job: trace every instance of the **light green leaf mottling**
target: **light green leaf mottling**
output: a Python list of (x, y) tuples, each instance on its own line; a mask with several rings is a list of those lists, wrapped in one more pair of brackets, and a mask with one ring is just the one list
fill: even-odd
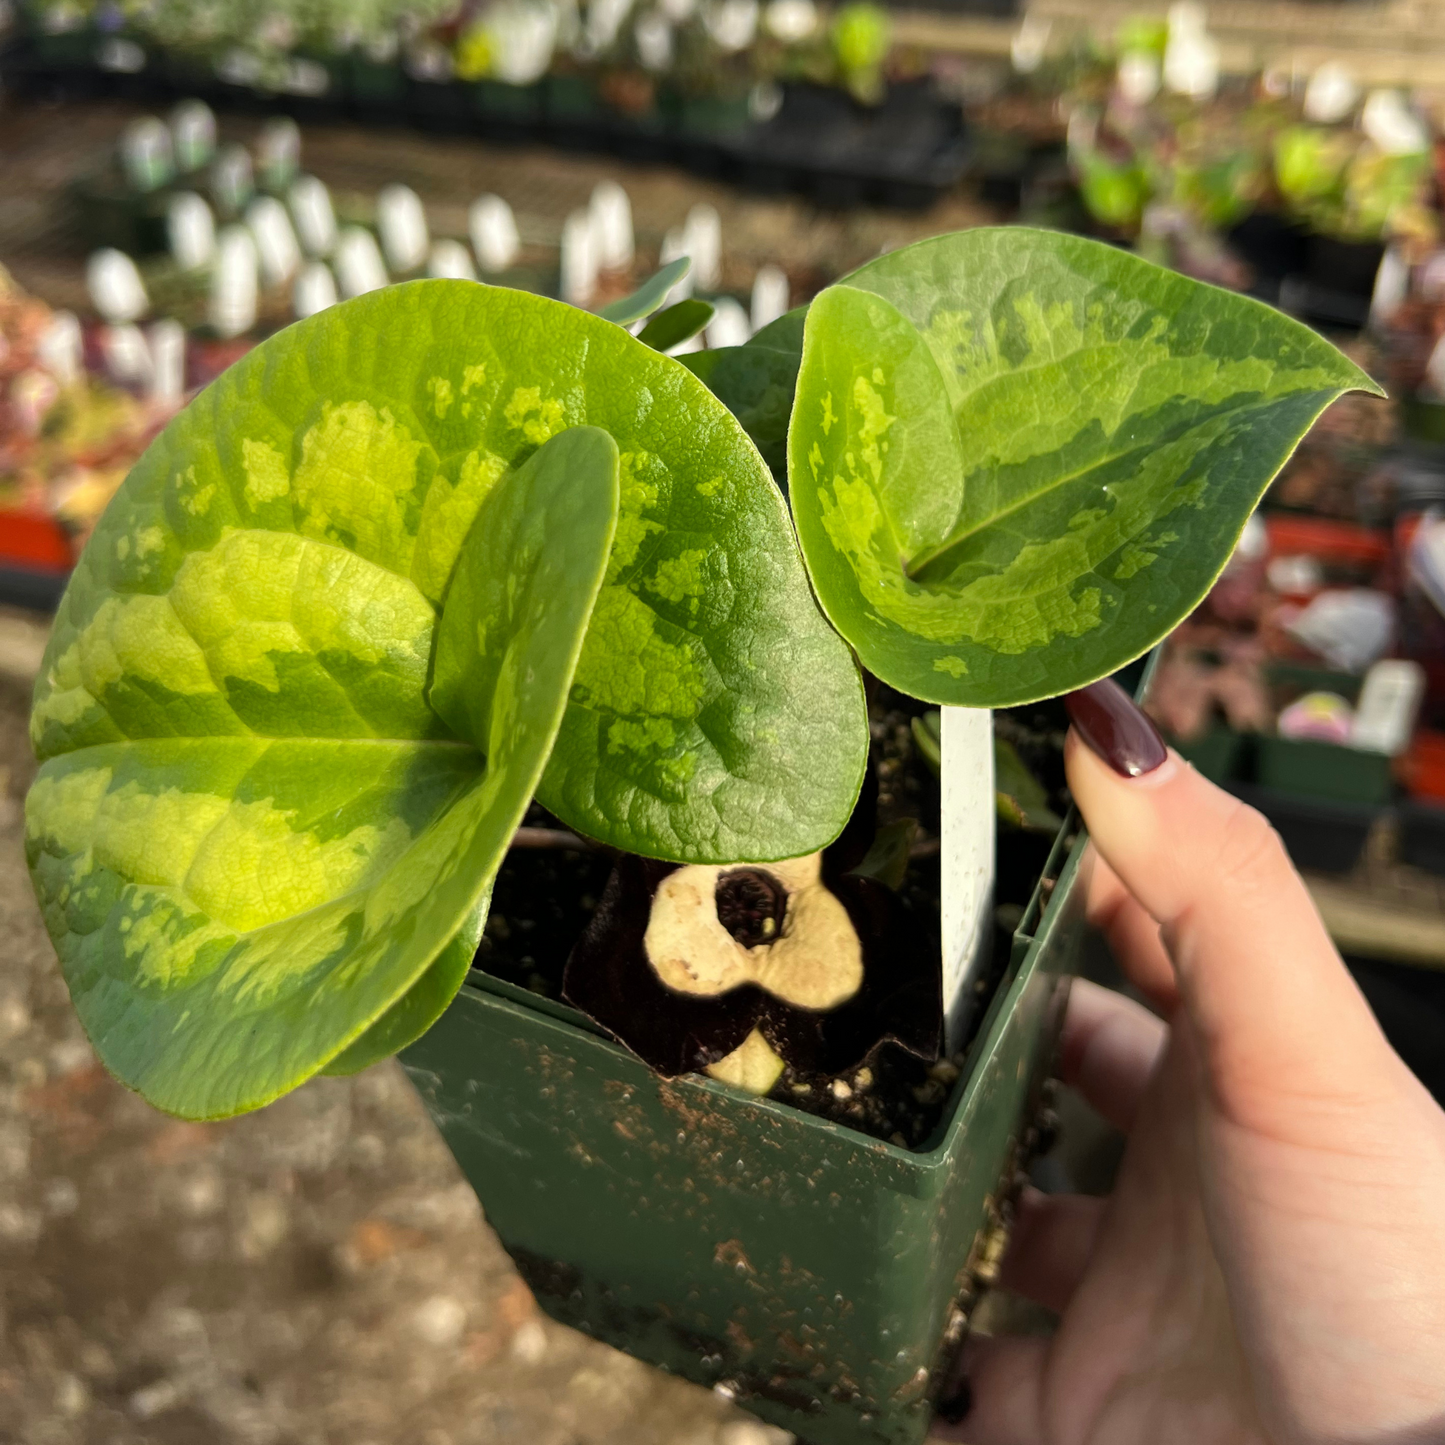
[[(442, 985), (459, 986), (491, 881), (548, 757), (611, 544), (616, 514), (615, 447), (599, 432), (561, 436), (498, 487), (466, 540), (458, 575), (491, 578), (496, 587), (455, 589), (440, 629), (462, 649), (483, 614), (493, 647), (485, 658), (452, 656), (452, 666), (465, 671), (473, 732), (466, 742), (411, 739), (152, 738), (80, 749), (47, 760), (27, 801), (28, 847), (38, 893), (82, 1021), (108, 1067), (159, 1107), (191, 1117), (218, 1117), (263, 1105), (345, 1050), (376, 1048), (440, 1009)], [(602, 439), (602, 464), (576, 464), (588, 437)], [(547, 537), (548, 547), (517, 545), (521, 536)], [(416, 1001), (392, 1013), (426, 979)]]
[(1106, 246), (1053, 233), (1010, 228), (976, 230), (919, 243), (871, 262), (813, 301), (808, 313), (789, 448), (791, 491), (800, 542), (823, 607), (869, 668), (891, 684), (927, 700), (967, 706), (1005, 706), (1067, 691), (1104, 675), (1146, 650), (1196, 605), (1223, 566), (1250, 511), (1303, 433), (1329, 402), (1348, 388), (1375, 389), (1367, 376), (1309, 329), (1254, 301), (1188, 280)]
[[(718, 861), (813, 850), (841, 828), (857, 790), (866, 738), (857, 670), (814, 605), (776, 493), (736, 423), (685, 370), (597, 318), (520, 293), (438, 280), (388, 288), (286, 329), (229, 370), (161, 433), (103, 517), (63, 599), (36, 694), (31, 733), (43, 766), (26, 808), (31, 873), (80, 1016), (106, 1065), (160, 1107), (190, 1117), (218, 1117), (264, 1104), (322, 1067), (358, 1068), (421, 1032), (456, 989), (477, 943), (493, 873), (535, 789), (567, 822), (627, 847)], [(629, 534), (618, 566), (619, 450), (627, 456)], [(726, 505), (699, 490), (726, 478)], [(587, 701), (568, 703), (575, 672)], [(595, 607), (603, 641), (587, 644)]]

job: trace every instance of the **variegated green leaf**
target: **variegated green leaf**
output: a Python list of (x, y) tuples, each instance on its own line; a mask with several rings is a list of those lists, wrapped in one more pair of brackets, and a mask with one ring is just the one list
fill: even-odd
[(1005, 228), (973, 230), (919, 243), (869, 263), (811, 303), (789, 439), (790, 496), (804, 553), (822, 607), (872, 671), (903, 691), (937, 703), (999, 707), (1057, 694), (1096, 680), (1148, 649), (1196, 605), (1220, 572), (1253, 506), (1313, 420), (1343, 390), (1379, 390), (1361, 370), (1308, 328), (1253, 300), (1189, 280), (1103, 244), (1055, 233)]
[[(459, 985), (479, 933), (491, 882), (549, 756), (609, 554), (617, 518), (617, 448), (605, 434), (589, 428), (559, 434), (497, 483), (463, 540), (458, 579), (505, 577), (507, 586), (456, 588), (441, 626), (473, 645), (467, 726), (451, 732), (422, 700), (427, 649), (411, 650), (426, 602), (414, 585), (332, 541), (251, 525), (156, 570), (131, 562), (145, 533), (131, 522), (156, 474), (144, 460), (102, 523), (67, 599), (37, 696), (36, 718), (101, 730), (101, 717), (123, 737), (50, 752), (27, 799), (27, 851), (38, 896), (80, 1018), (106, 1067), (160, 1108), (191, 1118), (222, 1117), (266, 1104), (345, 1052), (339, 1068), (360, 1067), (425, 1028)], [(334, 676), (355, 717), (425, 715), (410, 737), (358, 729), (340, 709), (308, 715), (298, 681)], [(225, 565), (224, 581), (199, 590), (187, 569)], [(259, 699), (266, 694), (266, 731), (245, 723)], [(231, 543), (249, 547), (250, 567), (225, 558)], [(167, 433), (174, 449), (187, 442), (185, 419)], [(95, 576), (117, 559), (106, 588)], [(345, 514), (358, 530), (377, 519)]]
[[(82, 1015), (108, 1065), (166, 1109), (206, 1117), (255, 1106), (326, 1063), (355, 1068), (434, 1018), (474, 945), (491, 871), (533, 787), (571, 826), (640, 852), (713, 862), (809, 852), (842, 829), (861, 779), (866, 740), (858, 670), (814, 603), (777, 493), (741, 428), (694, 377), (606, 321), (534, 296), (454, 281), (396, 286), (327, 311), (270, 339), (205, 391), (150, 447), (97, 527), (62, 603), (31, 718), (43, 770), (28, 806), (34, 879)], [(608, 496), (602, 578), (594, 576), (602, 491)], [(492, 732), (502, 705), (519, 708), (516, 726)], [(519, 614), (550, 591), (555, 615)], [(565, 698), (559, 736), (548, 707)]]

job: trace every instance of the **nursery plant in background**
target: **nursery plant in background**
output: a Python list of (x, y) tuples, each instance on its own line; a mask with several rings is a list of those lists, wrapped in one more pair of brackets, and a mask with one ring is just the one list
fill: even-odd
[[(748, 1361), (776, 1419), (802, 1407), (765, 1381), (788, 1369), (758, 1300), (817, 1293), (824, 1401), (857, 1440), (921, 1439), (928, 1374), (983, 1202), (1013, 1145), (978, 1135), (979, 1171), (936, 1230), (919, 1215), (963, 1157), (956, 1128), (934, 1163), (811, 1120), (782, 1101), (755, 1105), (718, 1083), (658, 1085), (559, 1000), (463, 987), (509, 845), (533, 800), (614, 864), (602, 900), (567, 962), (566, 997), (665, 1076), (706, 1067), (747, 1091), (767, 1090), (789, 1058), (828, 1075), (856, 1065), (886, 1034), (928, 1060), (938, 1052), (945, 958), (898, 904), (908, 831), (879, 825), (865, 688), (939, 704), (945, 795), (952, 736), (990, 743), (985, 710), (1047, 698), (1093, 681), (1147, 650), (1204, 596), (1268, 482), (1324, 406), (1370, 379), (1302, 324), (1099, 244), (1046, 232), (993, 228), (940, 237), (879, 258), (744, 345), (688, 370), (609, 321), (536, 296), (456, 281), (407, 282), (330, 309), (267, 340), (199, 396), (138, 463), (92, 536), (61, 606), (36, 696), (31, 732), (42, 766), (27, 802), (27, 856), (76, 1009), (107, 1068), (162, 1109), (197, 1119), (257, 1108), (319, 1071), (352, 1072), (436, 1030), (409, 1058), (489, 1213), (550, 1310), (701, 1380)], [(814, 1211), (855, 1188), (913, 1200), (886, 1226), (865, 1207), (841, 1234)], [(611, 1147), (624, 1150), (579, 1235), (574, 1170)], [(979, 1057), (993, 1057), (1010, 1023), (1042, 1037), (1041, 993), (990, 1024)], [(798, 1237), (766, 1260), (726, 1234), (771, 1219)], [(763, 1107), (803, 1152), (768, 1162), (751, 1142)], [(1046, 822), (1047, 804), (1004, 761), (1016, 821)], [(827, 1194), (792, 1170), (828, 1167), (829, 1149), (852, 1159)], [(439, 1097), (442, 1057), (463, 1059), (459, 1093)], [(1039, 1066), (1024, 1049), (1003, 1075), (1022, 1091)], [(662, 300), (659, 285), (617, 319), (638, 320)], [(605, 1260), (595, 1280), (573, 1275), (589, 1248)], [(699, 1285), (700, 1248), (729, 1268)], [(807, 1266), (825, 1236), (845, 1248)], [(973, 808), (992, 829), (993, 788)]]

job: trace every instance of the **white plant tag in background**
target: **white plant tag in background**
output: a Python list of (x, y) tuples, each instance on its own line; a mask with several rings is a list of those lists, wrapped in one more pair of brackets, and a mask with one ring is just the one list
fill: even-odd
[(790, 308), (790, 286), (787, 276), (779, 266), (765, 263), (756, 273), (751, 296), (751, 323), (754, 333), (783, 316)]
[(720, 286), (722, 251), (721, 222), (715, 207), (700, 203), (691, 208), (686, 219), (684, 231), (685, 239), (683, 254), (689, 255), (692, 261), (691, 272), (696, 288), (704, 292), (714, 291)]
[(149, 390), (153, 376), (153, 367), (149, 346), (145, 336), (135, 324), (126, 323), (107, 327), (101, 335), (101, 349), (107, 370), (115, 381), (124, 386)]
[(283, 285), (294, 276), (301, 263), (301, 252), (285, 206), (273, 196), (260, 196), (247, 208), (246, 221), (255, 241), (262, 279), (267, 286)]
[(183, 271), (196, 271), (210, 264), (215, 253), (215, 225), (213, 213), (204, 199), (195, 192), (178, 192), (170, 198), (167, 209), (167, 229), (169, 248), (173, 259)]
[(250, 330), (257, 317), (258, 267), (256, 249), (252, 235), (244, 225), (225, 226), (218, 238), (216, 261), (212, 272), (209, 317), (211, 327), (223, 338), (229, 339)]
[(216, 147), (216, 119), (210, 107), (197, 98), (180, 101), (173, 109), (170, 116), (170, 127), (177, 166), (183, 174), (195, 171), (208, 164), (213, 158)]
[(461, 242), (453, 239), (441, 239), (433, 242), (428, 263), (428, 275), (434, 278), (473, 281), (477, 279), (470, 252)]
[(1425, 372), (1425, 377), (1437, 398), (1445, 398), (1445, 334), (1435, 344), (1427, 361)]
[(1407, 298), (1409, 289), (1410, 267), (1400, 247), (1392, 244), (1385, 251), (1378, 267), (1372, 293), (1369, 320), (1372, 327), (1378, 328), (1388, 323)]
[[(664, 267), (672, 262), (690, 254), (688, 248), (688, 237), (685, 227), (674, 227), (666, 232), (660, 251), (659, 266)], [(660, 311), (693, 295), (697, 269), (695, 259), (685, 275), (669, 289), (659, 306)]]
[(314, 260), (305, 265), (298, 274), (293, 290), (293, 311), (298, 318), (302, 319), (318, 313), (337, 303), (338, 298), (336, 283), (330, 268), (324, 261)]
[(993, 717), (989, 709), (941, 708), (941, 922), (945, 1051), (952, 1053), (961, 1045), (974, 983), (989, 946), (995, 866), (996, 793), (994, 776)]
[(80, 376), (84, 361), (83, 337), (79, 321), (73, 313), (67, 310), (53, 312), (37, 344), (37, 357), (46, 370), (62, 385), (72, 385)]
[(303, 175), (297, 177), (290, 187), (288, 195), (290, 210), (300, 244), (309, 255), (320, 257), (330, 255), (336, 244), (337, 226), (331, 196), (325, 184), (314, 176)]
[(136, 120), (127, 126), (122, 134), (120, 150), (125, 173), (130, 184), (136, 191), (147, 192), (155, 190), (169, 181), (174, 173), (174, 156), (170, 131), (158, 118), (147, 116)]
[(571, 213), (565, 221), (561, 241), (559, 290), (561, 299), (575, 306), (587, 306), (595, 292), (599, 267), (596, 231), (590, 211), (577, 210)]
[(745, 345), (751, 334), (748, 315), (740, 303), (730, 297), (722, 297), (715, 301), (715, 313), (705, 330), (707, 347), (712, 349)]
[(183, 326), (175, 319), (167, 318), (154, 323), (147, 332), (152, 366), (148, 393), (154, 400), (169, 405), (179, 405), (185, 390), (186, 334)]
[(1307, 84), (1302, 104), (1305, 118), (1313, 123), (1330, 125), (1340, 122), (1353, 110), (1359, 98), (1360, 90), (1352, 72), (1340, 61), (1327, 61), (1314, 71)]
[(119, 250), (107, 248), (92, 253), (87, 264), (87, 286), (93, 304), (104, 320), (112, 324), (131, 322), (143, 315), (149, 307), (149, 300), (138, 270), (130, 257)]
[(469, 215), (469, 232), (476, 260), (483, 271), (493, 273), (506, 270), (513, 264), (520, 248), (518, 230), (512, 209), (504, 199), (493, 194), (484, 194), (472, 204)]
[(594, 228), (600, 270), (625, 270), (631, 266), (634, 258), (634, 235), (630, 201), (624, 189), (614, 181), (603, 181), (594, 186), (589, 205)]
[(334, 261), (338, 285), (343, 298), (348, 299), (385, 286), (389, 279), (374, 237), (361, 227), (348, 227), (339, 235)]
[(265, 184), (274, 191), (284, 189), (296, 177), (299, 167), (301, 148), (301, 135), (295, 121), (287, 117), (276, 117), (263, 126), (256, 143), (257, 168)]
[(227, 145), (218, 152), (211, 166), (209, 179), (212, 196), (217, 206), (225, 217), (233, 217), (242, 211), (254, 192), (254, 178), (250, 155), (241, 145)]
[(393, 273), (404, 274), (420, 267), (427, 258), (430, 247), (430, 239), (425, 213), (419, 197), (412, 189), (397, 182), (385, 187), (378, 194), (376, 211), (377, 227), (388, 266)]
[(1352, 722), (1350, 741), (1353, 747), (1379, 752), (1392, 757), (1402, 753), (1409, 743), (1426, 687), (1426, 672), (1418, 662), (1401, 659), (1386, 659), (1374, 663), (1366, 673)]

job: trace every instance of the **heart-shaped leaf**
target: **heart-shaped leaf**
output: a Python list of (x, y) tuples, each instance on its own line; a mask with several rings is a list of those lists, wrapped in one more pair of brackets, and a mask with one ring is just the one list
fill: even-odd
[(1098, 242), (1025, 228), (995, 228), (935, 238), (883, 256), (822, 293), (810, 306), (788, 449), (792, 505), (804, 554), (823, 608), (871, 671), (901, 690), (937, 703), (1003, 707), (1065, 692), (1096, 680), (1147, 650), (1197, 604), (1216, 578), (1263, 490), (1323, 408), (1345, 390), (1379, 388), (1316, 333), (1260, 303), (1181, 277)]
[(480, 930), (490, 876), (533, 789), (572, 826), (632, 850), (712, 862), (803, 853), (834, 837), (847, 819), (861, 777), (867, 737), (857, 667), (813, 601), (778, 495), (741, 428), (692, 376), (608, 322), (539, 297), (462, 282), (428, 281), (387, 288), (286, 329), (224, 374), (166, 429), (137, 465), (98, 526), (61, 604), (31, 722), (42, 770), (27, 807), (33, 877), (82, 1017), (108, 1066), (164, 1109), (203, 1118), (256, 1107), (325, 1064), (350, 1069), (421, 1029), (443, 1005)]
[[(243, 526), (177, 559), (162, 538), (151, 567), (139, 522), (171, 498), (167, 462), (190, 440), (184, 419), (132, 474), (121, 507), (108, 510), (68, 597), (38, 699), (37, 717), (98, 709), (129, 736), (50, 756), (27, 799), (27, 851), (46, 920), (81, 1020), (107, 1068), (161, 1109), (197, 1119), (228, 1116), (270, 1102), (346, 1050), (339, 1068), (360, 1067), (428, 1025), (461, 983), (496, 870), (546, 764), (608, 559), (617, 519), (617, 448), (595, 428), (562, 433), (498, 483), (468, 532), (441, 631), (471, 653), (465, 726), (449, 737), (434, 713), (424, 736), (396, 737), (345, 725), (317, 736), (299, 684), (333, 676), (358, 717), (424, 708), (412, 644), (430, 632), (430, 609), (413, 583), (331, 542), (289, 531)], [(268, 694), (266, 735), (247, 727), (242, 713), (253, 696), (239, 681)], [(96, 575), (116, 560), (107, 588)], [(393, 662), (380, 678), (364, 665)]]

